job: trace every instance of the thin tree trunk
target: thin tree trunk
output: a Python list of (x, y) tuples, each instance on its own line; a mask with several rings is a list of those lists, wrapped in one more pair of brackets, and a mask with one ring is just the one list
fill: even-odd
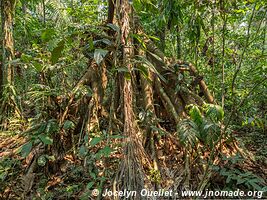
[(27, 3), (26, 1), (22, 1), (22, 12), (25, 16), (26, 15)]
[(212, 80), (214, 80), (212, 84), (211, 84), (213, 95), (214, 97), (215, 81), (214, 71), (215, 69), (215, 12), (216, 4), (216, 0), (213, 2), (212, 3), (212, 17), (211, 21), (212, 31), (212, 56), (210, 60), (211, 60), (212, 72)]
[(43, 22), (45, 27), (46, 23), (46, 14), (45, 10), (46, 8), (45, 4), (45, 0), (42, 0), (43, 16)]
[(222, 2), (222, 13), (223, 11), (222, 16), (223, 20), (222, 37), (222, 92), (221, 90), (222, 94), (221, 101), (222, 108), (224, 108), (225, 94), (225, 71), (224, 67), (225, 63), (224, 56), (225, 58), (225, 37), (226, 23), (227, 21), (225, 12), (224, 7), (224, 0)]
[(182, 51), (181, 36), (181, 30), (178, 24), (177, 27), (177, 33), (176, 37), (177, 43), (177, 59), (180, 59), (178, 60), (182, 59)]
[(116, 0), (108, 0), (108, 6), (109, 4), (108, 9), (108, 16), (107, 23), (113, 23), (114, 16), (115, 6), (114, 5), (116, 4)]
[[(3, 74), (4, 66), (2, 62), (3, 61), (2, 57), (3, 59), (3, 55), (1, 58), (0, 65), (0, 100), (2, 97), (2, 93), (4, 81), (3, 80)], [(0, 1), (1, 17), (1, 21), (2, 19), (1, 23), (3, 24), (3, 15), (2, 17), (3, 13), (2, 15), (3, 11), (2, 13), (3, 10), (2, 5), (2, 1)], [(3, 37), (3, 29), (2, 27), (0, 34), (1, 42), (2, 45), (3, 43), (2, 39)], [(3, 25), (1, 26), (3, 27)]]

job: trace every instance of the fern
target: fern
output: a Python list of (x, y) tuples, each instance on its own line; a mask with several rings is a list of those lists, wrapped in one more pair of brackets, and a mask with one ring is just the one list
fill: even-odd
[(220, 135), (220, 125), (214, 121), (213, 115), (214, 116), (222, 116), (221, 113), (212, 107), (212, 109), (208, 110), (208, 117), (202, 115), (202, 114), (198, 106), (194, 105), (190, 105), (190, 107), (189, 114), (191, 119), (182, 121), (178, 126), (179, 128), (178, 130), (180, 142), (187, 147), (188, 147), (189, 144), (193, 148), (197, 142), (200, 142), (211, 148), (213, 148), (214, 144), (218, 139)]
[(178, 133), (180, 141), (183, 145), (187, 147), (189, 146), (194, 147), (199, 141), (199, 135), (198, 126), (193, 121), (189, 120), (184, 120), (177, 126), (179, 126)]

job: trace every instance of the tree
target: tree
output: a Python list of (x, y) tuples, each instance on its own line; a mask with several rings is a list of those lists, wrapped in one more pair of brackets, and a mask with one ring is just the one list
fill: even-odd
[[(124, 126), (123, 131), (126, 138), (125, 160), (122, 164), (121, 171), (119, 171), (120, 177), (124, 177), (123, 180), (118, 180), (119, 182), (121, 181), (123, 185), (122, 185), (117, 188), (120, 192), (121, 189), (136, 190), (140, 191), (144, 187), (144, 183), (142, 181), (144, 178), (144, 163), (142, 163), (145, 153), (144, 149), (141, 143), (141, 139), (138, 135), (138, 129), (135, 116), (133, 107), (134, 105), (134, 92), (133, 87), (134, 75), (133, 70), (134, 66), (132, 60), (134, 57), (134, 45), (132, 36), (133, 24), (133, 14), (131, 6), (127, 0), (119, 1), (116, 5), (116, 12), (119, 16), (117, 20), (120, 28), (120, 44), (122, 47), (122, 61), (120, 59), (121, 67), (126, 67), (128, 71), (125, 75), (124, 73), (122, 89), (124, 109)], [(131, 75), (127, 78), (126, 74)]]
[[(13, 27), (14, 12), (16, 4), (16, 0), (4, 0), (2, 1), (1, 2), (1, 8), (2, 30), (2, 34), (3, 38), (2, 43), (2, 63), (0, 76), (0, 97), (2, 100), (2, 104), (0, 109), (3, 114), (4, 112), (4, 115), (8, 115), (14, 112), (15, 109), (14, 106), (9, 106), (13, 104), (12, 103), (8, 105), (7, 98), (3, 96), (8, 96), (10, 92), (8, 88), (13, 85), (14, 77), (14, 69), (12, 63), (12, 59), (13, 61), (15, 53), (14, 50)], [(2, 114), (1, 118), (4, 117)], [(0, 119), (1, 122), (3, 120), (1, 119)]]
[(2, 29), (2, 34), (3, 38), (2, 43), (2, 75), (1, 79), (2, 79), (1, 91), (3, 90), (3, 86), (8, 84), (12, 84), (14, 76), (14, 71), (11, 62), (13, 60), (14, 56), (14, 50), (13, 29), (13, 21), (14, 11), (16, 3), (16, 0), (5, 0), (1, 1), (1, 9)]

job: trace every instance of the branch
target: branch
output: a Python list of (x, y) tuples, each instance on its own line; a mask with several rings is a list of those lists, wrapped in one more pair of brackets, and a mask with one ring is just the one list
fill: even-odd
[(166, 106), (165, 104), (167, 110), (172, 114), (174, 119), (177, 124), (178, 124), (180, 120), (179, 116), (176, 111), (174, 106), (167, 94), (165, 92), (161, 85), (159, 80), (157, 79), (155, 79), (155, 83), (157, 90), (158, 90), (163, 101), (164, 102), (166, 102)]

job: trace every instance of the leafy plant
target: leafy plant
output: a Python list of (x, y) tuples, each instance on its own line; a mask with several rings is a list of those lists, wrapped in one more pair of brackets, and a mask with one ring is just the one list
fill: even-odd
[(218, 166), (214, 166), (212, 167), (214, 171), (218, 172), (219, 174), (225, 178), (225, 182), (224, 189), (231, 188), (232, 190), (235, 189), (244, 189), (256, 191), (266, 191), (265, 181), (261, 178), (254, 174), (250, 171), (245, 171), (232, 167), (238, 164), (242, 164), (244, 160), (238, 153), (237, 155), (230, 157), (223, 157), (223, 160), (227, 162), (226, 163), (225, 165), (220, 167)]
[[(204, 108), (199, 108), (195, 105), (189, 106), (189, 114), (191, 119), (182, 121), (178, 126), (178, 128), (179, 138), (182, 143), (187, 146), (189, 144), (193, 147), (199, 142), (201, 142), (207, 145), (211, 148), (213, 148), (214, 143), (218, 141), (220, 133), (220, 126), (219, 121), (222, 120), (223, 114), (223, 113), (222, 109), (218, 106), (217, 106), (210, 104), (206, 104), (202, 107)], [(202, 114), (200, 110), (204, 110), (206, 115)]]

